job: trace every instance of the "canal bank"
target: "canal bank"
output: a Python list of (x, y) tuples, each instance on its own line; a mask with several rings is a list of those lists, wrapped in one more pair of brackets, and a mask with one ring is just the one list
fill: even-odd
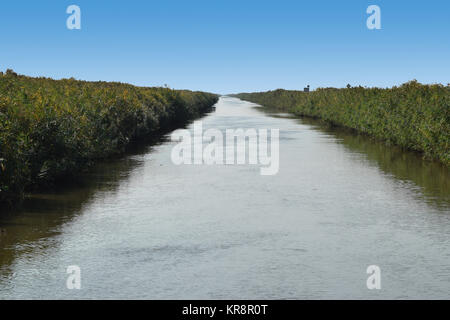
[(21, 200), (24, 194), (43, 187), (52, 187), (77, 176), (80, 172), (99, 160), (121, 154), (134, 142), (141, 139), (151, 139), (172, 128), (181, 127), (190, 121), (211, 110), (218, 98), (216, 94), (158, 87), (139, 87), (122, 83), (81, 81), (73, 79), (54, 80), (49, 78), (35, 78), (19, 75), (8, 69), (5, 74), (0, 73), (0, 202), (14, 204)]

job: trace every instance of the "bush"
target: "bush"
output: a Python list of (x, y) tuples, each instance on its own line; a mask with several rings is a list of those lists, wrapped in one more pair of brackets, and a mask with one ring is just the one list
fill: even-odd
[(438, 159), (446, 165), (450, 165), (450, 86), (437, 85), (423, 85), (414, 80), (397, 87), (387, 89), (355, 87), (348, 87), (344, 89), (326, 88), (321, 88), (309, 93), (297, 91), (278, 90), (266, 92), (237, 94), (239, 98), (270, 107), (293, 113), (300, 116), (307, 116), (323, 119), (333, 124), (348, 127), (375, 137), (382, 139), (409, 149), (421, 152), (428, 158)]
[(65, 175), (74, 173), (87, 166), (95, 160), (122, 153), (130, 142), (140, 138), (149, 137), (159, 131), (182, 124), (208, 110), (218, 100), (216, 95), (202, 92), (178, 91), (165, 88), (146, 88), (118, 83), (77, 81), (73, 79), (55, 80), (44, 78), (34, 78), (18, 75), (10, 69), (4, 74), (0, 74), (0, 201), (21, 195), (32, 187), (43, 183), (52, 184), (57, 179)]

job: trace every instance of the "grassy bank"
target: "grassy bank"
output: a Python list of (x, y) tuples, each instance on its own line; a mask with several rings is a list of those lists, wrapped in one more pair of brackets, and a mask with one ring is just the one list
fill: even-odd
[(405, 148), (423, 153), (428, 158), (437, 159), (450, 166), (450, 86), (436, 85), (423, 85), (415, 81), (411, 81), (400, 86), (387, 89), (355, 87), (348, 87), (344, 89), (323, 88), (307, 93), (299, 91), (276, 90), (267, 92), (251, 93), (244, 93), (235, 95), (242, 99), (280, 110), (293, 113), (299, 116), (306, 116), (319, 118), (336, 125), (348, 127)]
[(151, 137), (161, 131), (179, 126), (209, 110), (219, 97), (213, 94), (163, 88), (147, 88), (118, 83), (77, 81), (73, 79), (58, 80), (20, 76), (9, 70), (5, 73), (0, 73), (0, 202), (19, 198), (27, 191), (38, 185), (52, 185), (58, 179), (72, 175), (97, 160), (122, 153), (129, 144), (138, 139)]

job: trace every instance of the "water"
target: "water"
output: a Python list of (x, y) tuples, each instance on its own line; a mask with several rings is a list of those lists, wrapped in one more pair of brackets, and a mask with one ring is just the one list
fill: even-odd
[[(226, 97), (220, 99), (216, 111), (202, 119), (204, 128), (280, 128), (280, 170), (276, 176), (261, 176), (256, 165), (201, 166), (172, 164), (170, 156), (174, 143), (166, 139), (155, 145), (141, 149), (123, 158), (109, 161), (82, 175), (76, 185), (50, 193), (32, 195), (21, 208), (1, 215), (0, 226), (8, 232), (0, 238), (0, 299), (324, 299), (379, 299), (450, 299), (450, 170), (437, 163), (424, 161), (417, 155), (338, 129), (329, 128), (315, 121), (293, 118), (288, 115), (261, 111), (256, 105)], [(74, 264), (81, 268), (82, 290), (66, 289), (66, 267)], [(378, 265), (381, 270), (381, 290), (367, 290), (368, 265)]]

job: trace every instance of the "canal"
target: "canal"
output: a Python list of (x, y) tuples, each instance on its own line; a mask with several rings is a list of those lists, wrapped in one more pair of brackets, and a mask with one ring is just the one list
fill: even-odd
[[(170, 157), (175, 144), (168, 135), (153, 145), (140, 147), (123, 157), (101, 163), (79, 177), (70, 187), (62, 187), (50, 193), (32, 194), (20, 208), (0, 214), (0, 225), (6, 232), (0, 236), (0, 299), (356, 299), (450, 299), (450, 170), (441, 164), (423, 160), (421, 156), (345, 130), (329, 127), (315, 120), (298, 119), (289, 115), (263, 110), (259, 106), (230, 97), (221, 97), (214, 111), (201, 119), (204, 130), (212, 128), (224, 131), (231, 128), (279, 129), (279, 170), (276, 175), (262, 176), (258, 165), (174, 165)], [(66, 289), (67, 267), (74, 265), (81, 269), (81, 290)], [(379, 266), (381, 273), (381, 289), (368, 290), (366, 269), (372, 265)]]

